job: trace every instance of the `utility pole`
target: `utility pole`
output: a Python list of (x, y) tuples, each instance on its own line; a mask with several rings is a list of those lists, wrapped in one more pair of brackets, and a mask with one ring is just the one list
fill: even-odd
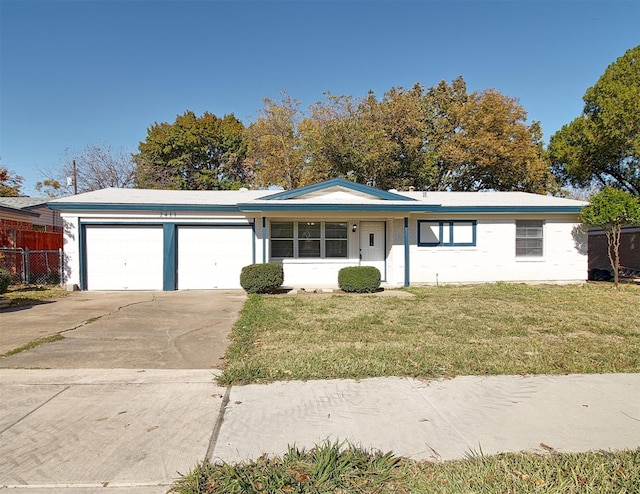
[(73, 158), (72, 165), (73, 179), (74, 195), (77, 195), (78, 192), (77, 187), (77, 171), (75, 158), (74, 160)]

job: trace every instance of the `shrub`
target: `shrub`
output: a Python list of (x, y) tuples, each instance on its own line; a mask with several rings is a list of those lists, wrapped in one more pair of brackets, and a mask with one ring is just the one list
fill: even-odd
[(283, 284), (284, 278), (283, 266), (280, 264), (269, 263), (265, 264), (254, 264), (243, 267), (240, 276), (240, 285), (249, 293), (270, 293), (277, 289)]
[(9, 272), (3, 269), (0, 269), (0, 294), (2, 294), (6, 292), (12, 280), (11, 276)]
[(353, 266), (340, 269), (338, 276), (338, 282), (340, 289), (346, 292), (369, 293), (374, 292), (379, 288), (381, 281), (381, 276), (380, 272), (377, 268), (370, 266)]

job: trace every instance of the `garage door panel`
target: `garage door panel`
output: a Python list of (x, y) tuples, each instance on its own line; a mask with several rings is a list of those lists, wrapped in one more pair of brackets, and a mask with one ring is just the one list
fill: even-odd
[(156, 227), (127, 227), (85, 226), (86, 250), (86, 267), (87, 289), (92, 290), (161, 290), (163, 283), (163, 229)]
[(193, 289), (240, 288), (239, 278), (242, 267), (252, 263), (253, 259), (252, 229), (248, 227), (218, 226), (214, 227), (178, 227), (178, 289)]

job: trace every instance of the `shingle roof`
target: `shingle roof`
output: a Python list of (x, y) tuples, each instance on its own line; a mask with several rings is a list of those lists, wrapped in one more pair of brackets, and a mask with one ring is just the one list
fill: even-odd
[(48, 204), (49, 198), (18, 197), (0, 197), (0, 205), (10, 208), (15, 209), (22, 210), (44, 205)]
[(116, 206), (120, 210), (130, 206), (134, 209), (178, 206), (183, 209), (187, 209), (191, 206), (201, 208), (231, 208), (248, 211), (297, 209), (304, 210), (332, 210), (354, 210), (361, 207), (381, 211), (385, 209), (409, 211), (463, 211), (476, 209), (480, 211), (524, 211), (528, 209), (547, 208), (551, 211), (563, 212), (563, 210), (575, 212), (587, 204), (586, 202), (556, 197), (520, 192), (392, 192), (396, 195), (405, 197), (410, 200), (393, 200), (378, 198), (367, 198), (352, 191), (343, 191), (335, 192), (335, 187), (331, 187), (324, 198), (316, 190), (311, 194), (297, 195), (288, 199), (273, 199), (273, 190), (193, 191), (109, 188), (54, 200), (49, 203), (53, 209), (80, 209), (84, 206), (94, 208), (99, 206), (103, 209)]

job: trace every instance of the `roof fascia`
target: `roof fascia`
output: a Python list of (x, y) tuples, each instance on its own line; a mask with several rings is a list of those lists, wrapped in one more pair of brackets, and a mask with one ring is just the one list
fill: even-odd
[(366, 194), (371, 195), (379, 199), (398, 201), (410, 201), (415, 202), (415, 199), (398, 194), (386, 191), (341, 178), (333, 179), (306, 186), (288, 191), (281, 192), (263, 197), (259, 200), (285, 200), (298, 198), (307, 194), (324, 190), (334, 187), (340, 187)]
[(138, 204), (116, 204), (76, 203), (49, 203), (49, 207), (53, 210), (70, 211), (77, 211), (81, 210), (86, 211), (206, 211), (239, 212), (241, 208), (237, 205), (184, 204), (156, 204), (152, 203)]
[(274, 211), (333, 211), (337, 212), (344, 211), (401, 211), (419, 213), (441, 213), (445, 214), (466, 213), (498, 213), (502, 214), (515, 213), (579, 213), (583, 207), (577, 206), (450, 206), (419, 204), (408, 204), (327, 204), (319, 203), (285, 204), (281, 203), (273, 204), (260, 203), (256, 204), (248, 203), (239, 204), (240, 211), (247, 212)]

